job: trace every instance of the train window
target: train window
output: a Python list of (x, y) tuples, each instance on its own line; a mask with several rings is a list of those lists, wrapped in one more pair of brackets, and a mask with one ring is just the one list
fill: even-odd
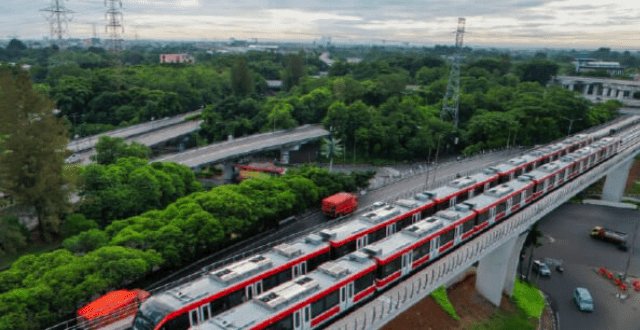
[(479, 214), (478, 217), (478, 224), (481, 224), (487, 221), (489, 217), (489, 213), (487, 209), (485, 212)]
[(336, 290), (325, 297), (311, 304), (311, 318), (315, 318), (331, 308), (337, 305), (339, 301), (339, 292), (340, 291)]
[(462, 226), (463, 233), (465, 233), (469, 231), (474, 228), (474, 221), (471, 219), (463, 223), (463, 228)]
[(440, 246), (442, 246), (449, 242), (453, 240), (455, 234), (455, 230), (449, 230), (441, 235), (440, 238)]
[(496, 210), (496, 214), (498, 214), (506, 211), (506, 201), (497, 205)]
[(371, 243), (382, 239), (386, 237), (386, 227), (382, 227), (382, 228), (370, 233), (368, 239), (369, 242)]
[(166, 322), (166, 324), (161, 328), (164, 330), (178, 330), (185, 329), (185, 330), (190, 328), (189, 318), (187, 314), (185, 313), (184, 313)]
[(555, 184), (556, 178), (555, 176), (551, 176), (549, 179), (549, 186), (553, 186)]
[(190, 312), (191, 320), (191, 325), (193, 326), (198, 324), (198, 311), (196, 310), (194, 310)]
[(510, 179), (510, 175), (501, 175), (498, 181), (499, 184), (500, 182), (500, 184), (508, 182)]
[(429, 253), (430, 243), (431, 242), (426, 242), (421, 246), (420, 246), (413, 250), (413, 260), (417, 260), (423, 257)]
[(435, 207), (430, 207), (423, 210), (422, 210), (421, 214), (421, 218), (423, 219), (432, 215), (435, 213)]
[(209, 319), (209, 304), (206, 304), (201, 307), (201, 308), (203, 319), (203, 321), (205, 321)]
[(333, 255), (333, 259), (337, 259), (350, 253), (356, 250), (356, 241), (354, 240), (352, 241), (347, 243), (339, 247), (332, 250)]
[(544, 190), (544, 185), (543, 183), (539, 183), (535, 185), (534, 193), (535, 192), (540, 192)]
[(383, 279), (389, 276), (399, 270), (401, 266), (401, 258), (396, 258), (396, 259), (379, 268), (378, 269), (378, 274), (377, 274), (379, 279)]
[(468, 199), (469, 193), (468, 189), (467, 191), (464, 192), (457, 196), (457, 203), (460, 203)]
[(526, 167), (526, 172), (528, 172), (532, 171), (534, 164), (528, 164)]
[(294, 326), (296, 329), (300, 327), (300, 314), (296, 312), (295, 314), (294, 312)]
[(262, 280), (263, 286), (264, 291), (267, 291), (274, 287), (278, 285), (277, 278), (278, 274), (274, 274)]
[(292, 330), (293, 328), (292, 316), (290, 314), (289, 316), (273, 324), (266, 328), (264, 329), (269, 330)]
[(308, 323), (309, 321), (309, 316), (310, 318), (309, 312), (309, 308), (308, 306), (304, 308), (304, 317), (305, 323)]
[(358, 293), (372, 286), (373, 285), (374, 277), (373, 273), (368, 273), (354, 282), (354, 287), (355, 293)]
[(519, 193), (512, 196), (512, 205), (516, 205), (520, 203), (521, 201), (521, 193)]
[(525, 198), (526, 198), (530, 197), (533, 193), (533, 186), (528, 188), (527, 188), (525, 192)]
[(245, 297), (245, 292), (244, 288), (239, 290), (238, 290), (230, 294), (226, 297), (228, 307), (230, 308), (240, 304), (246, 300)]
[(308, 270), (311, 271), (315, 269), (321, 264), (329, 260), (329, 255), (328, 253), (324, 253), (308, 260), (307, 262)]
[[(412, 224), (412, 217), (410, 216), (397, 222), (397, 229), (399, 230), (404, 228)], [(370, 241), (371, 243), (371, 240)]]

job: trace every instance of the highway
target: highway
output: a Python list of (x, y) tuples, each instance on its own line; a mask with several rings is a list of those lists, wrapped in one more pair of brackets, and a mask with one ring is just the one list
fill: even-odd
[(180, 123), (191, 116), (192, 116), (202, 113), (201, 109), (176, 116), (156, 120), (127, 127), (118, 129), (95, 135), (71, 141), (68, 145), (68, 149), (75, 153), (92, 149), (94, 148), (100, 137), (105, 136), (117, 137), (125, 139), (131, 137), (157, 130)]
[(152, 131), (145, 134), (140, 135), (133, 137), (127, 139), (128, 142), (136, 142), (150, 147), (172, 139), (181, 136), (188, 134), (195, 131), (199, 130), (200, 126), (202, 122), (200, 119), (196, 121), (190, 121), (184, 122), (174, 125), (167, 127), (161, 130)]
[(151, 161), (158, 161), (175, 162), (193, 168), (208, 164), (221, 162), (226, 160), (233, 159), (257, 152), (277, 149), (284, 146), (292, 146), (301, 144), (321, 137), (328, 136), (330, 133), (319, 125), (305, 125), (294, 129), (258, 134), (209, 145), (207, 146), (174, 154), (162, 156)]

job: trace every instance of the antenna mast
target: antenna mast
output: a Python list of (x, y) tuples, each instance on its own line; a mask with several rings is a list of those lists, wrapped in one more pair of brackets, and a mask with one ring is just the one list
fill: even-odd
[(105, 31), (108, 35), (110, 39), (109, 49), (115, 52), (122, 50), (122, 39), (120, 33), (124, 33), (123, 17), (122, 10), (122, 0), (105, 0), (105, 6), (107, 6), (106, 18), (107, 22), (105, 27)]
[(465, 32), (465, 25), (466, 19), (461, 17), (462, 18), (458, 18), (458, 23), (456, 31), (455, 46), (448, 83), (442, 106), (441, 115), (441, 119), (446, 120), (451, 120), (456, 128), (458, 127), (458, 114), (459, 106), (460, 84), (460, 65), (462, 58), (463, 37)]
[(58, 45), (62, 44), (62, 40), (65, 35), (69, 32), (67, 31), (68, 23), (71, 19), (66, 15), (74, 13), (65, 7), (63, 3), (64, 0), (51, 0), (51, 3), (49, 7), (41, 9), (40, 11), (49, 13), (46, 19), (50, 25), (50, 34), (52, 41), (57, 40)]

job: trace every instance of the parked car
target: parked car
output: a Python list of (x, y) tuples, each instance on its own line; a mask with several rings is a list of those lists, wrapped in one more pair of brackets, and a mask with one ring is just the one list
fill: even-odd
[(551, 275), (551, 271), (547, 264), (539, 260), (534, 260), (533, 263), (533, 271), (541, 276), (543, 276), (547, 277)]
[(594, 306), (592, 297), (590, 293), (586, 288), (579, 287), (574, 290), (573, 298), (577, 306), (580, 311), (592, 312), (594, 310)]

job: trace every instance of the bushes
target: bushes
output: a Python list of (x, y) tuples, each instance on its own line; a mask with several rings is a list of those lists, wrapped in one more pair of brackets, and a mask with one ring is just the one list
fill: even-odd
[[(277, 220), (319, 204), (320, 198), (337, 191), (353, 189), (356, 180), (346, 174), (330, 174), (324, 169), (302, 168), (282, 177), (271, 177), (247, 180), (238, 185), (226, 185), (204, 192), (196, 192), (175, 201), (162, 210), (147, 211), (141, 215), (114, 221), (103, 230), (93, 228), (66, 239), (63, 243), (64, 249), (39, 255), (28, 255), (17, 260), (8, 271), (0, 272), (0, 329), (35, 329), (50, 325), (100, 294), (141, 278), (155, 266), (179, 267), (203, 255), (229, 244), (232, 239), (246, 236), (274, 227)], [(182, 172), (180, 167), (170, 164), (143, 164), (134, 159), (120, 159), (117, 164), (106, 166), (96, 165), (87, 170), (88, 186), (97, 191), (108, 189), (112, 179), (122, 183), (134, 172), (143, 168), (150, 173), (157, 169), (170, 169), (168, 176), (172, 181), (161, 179), (165, 187), (158, 186), (162, 196), (179, 193), (189, 189), (193, 175)], [(90, 221), (77, 214), (67, 218), (66, 232), (70, 233), (92, 227)], [(144, 175), (145, 180), (152, 178)]]
[(456, 311), (454, 307), (448, 298), (446, 289), (443, 285), (431, 293), (431, 297), (435, 300), (437, 304), (441, 306), (443, 310), (455, 320), (460, 320), (460, 318)]

